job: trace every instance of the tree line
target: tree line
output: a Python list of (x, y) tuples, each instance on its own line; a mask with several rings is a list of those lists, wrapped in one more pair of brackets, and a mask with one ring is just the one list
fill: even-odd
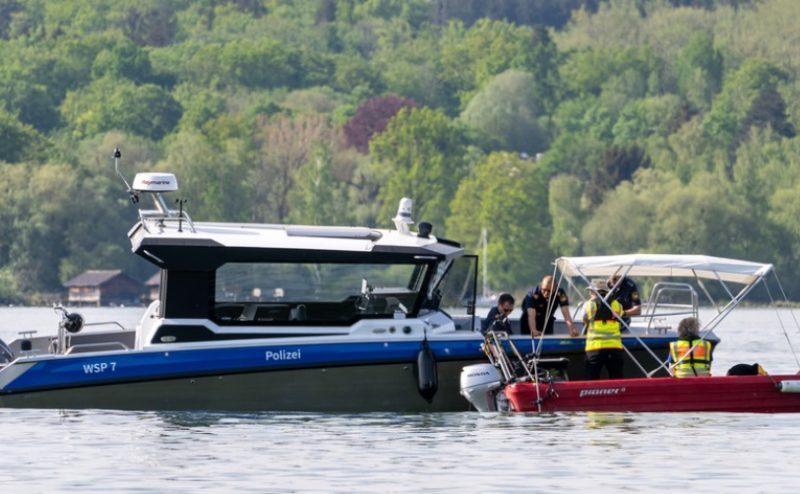
[(142, 0), (134, 5), (123, 0), (0, 0), (0, 185), (0, 301), (43, 301), (67, 279), (87, 269), (120, 268), (143, 280), (154, 268), (131, 255), (125, 233), (136, 217), (112, 168), (111, 151), (122, 147), (126, 172), (161, 170), (176, 172), (190, 214), (197, 220), (388, 226), (401, 196), (413, 197), (416, 219), (432, 222), (435, 234), (459, 241), (476, 252), (483, 227), (488, 229), (488, 284), (496, 290), (523, 291), (549, 270), (554, 256), (646, 252), (707, 254), (776, 263), (791, 298), (800, 299), (800, 141), (795, 137), (800, 119), (800, 47), (794, 26), (800, 25), (800, 4), (792, 0), (498, 0), (471, 2), (448, 0)]

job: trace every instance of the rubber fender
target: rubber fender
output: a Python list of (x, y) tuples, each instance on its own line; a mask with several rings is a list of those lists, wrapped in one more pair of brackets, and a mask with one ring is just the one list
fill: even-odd
[(438, 389), (438, 380), (437, 365), (435, 357), (426, 338), (423, 342), (417, 356), (415, 370), (418, 390), (421, 396), (430, 404)]

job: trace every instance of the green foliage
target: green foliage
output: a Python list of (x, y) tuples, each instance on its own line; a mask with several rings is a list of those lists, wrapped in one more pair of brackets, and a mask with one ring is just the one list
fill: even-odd
[[(657, 251), (677, 254), (702, 252), (689, 249), (679, 246), (678, 250), (670, 251), (650, 244), (649, 237), (661, 226), (655, 223), (656, 209), (662, 197), (671, 191), (681, 189), (679, 181), (668, 174), (654, 170), (644, 170), (636, 174), (634, 181), (625, 181), (605, 196), (605, 200), (597, 208), (592, 208), (581, 234), (584, 255), (618, 254), (623, 253)], [(684, 208), (680, 208), (675, 214), (679, 216)]]
[(348, 212), (346, 205), (341, 199), (345, 192), (342, 182), (334, 181), (334, 156), (330, 149), (323, 144), (316, 144), (309, 154), (309, 160), (296, 170), (293, 179), (296, 185), (289, 193), (289, 200), (294, 206), (288, 217), (294, 223), (313, 225), (336, 225), (349, 223)]
[(594, 170), (585, 190), (585, 196), (591, 207), (601, 203), (605, 194), (614, 189), (621, 181), (630, 180), (636, 170), (641, 170), (650, 166), (649, 159), (642, 149), (636, 146), (624, 147), (610, 146), (605, 151), (598, 167)]
[[(800, 49), (800, 3), (793, 0), (728, 1), (684, 0), (445, 1), (411, 0), (280, 1), (274, 0), (75, 0), (0, 0), (0, 178), (5, 191), (0, 201), (0, 300), (19, 300), (41, 290), (57, 290), (62, 280), (88, 268), (121, 267), (134, 276), (145, 277), (153, 268), (130, 254), (124, 234), (134, 215), (110, 169), (109, 152), (119, 143), (131, 169), (176, 171), (193, 219), (386, 225), (403, 195), (415, 200), (415, 220), (434, 222), (438, 233), (475, 245), (483, 225), (490, 229), (490, 268), (494, 288), (518, 289), (545, 272), (549, 256), (644, 251), (702, 252), (776, 262), (795, 297), (800, 296), (800, 207), (795, 197), (800, 181)], [(369, 103), (393, 100), (417, 104), (414, 110), (371, 113), (357, 151), (345, 146), (343, 135)]]
[[(580, 97), (564, 101), (557, 109), (553, 117), (553, 122), (560, 133), (559, 137), (577, 134), (608, 142), (613, 136), (614, 116), (604, 107), (596, 96), (585, 95)], [(554, 143), (553, 148), (558, 144)]]
[(550, 250), (558, 255), (571, 256), (579, 255), (582, 249), (581, 240), (581, 229), (586, 215), (581, 203), (581, 191), (584, 184), (576, 177), (569, 175), (560, 175), (550, 179), (548, 194), (548, 209), (552, 222), (552, 233), (549, 243)]
[(382, 204), (380, 217), (387, 220), (395, 215), (398, 202), (402, 197), (409, 197), (414, 199), (414, 216), (419, 221), (427, 221), (438, 227), (443, 227), (450, 213), (449, 206), (460, 181), (467, 173), (463, 158), (465, 152), (464, 143), (464, 134), (461, 128), (450, 121), (443, 113), (425, 108), (413, 109), (404, 108), (390, 121), (385, 131), (370, 140), (370, 152), (378, 166), (389, 168), (389, 175), (379, 194), (379, 199)]
[(45, 144), (45, 139), (31, 127), (20, 122), (12, 115), (0, 109), (0, 162), (4, 161), (13, 163), (29, 159), (39, 159), (43, 154), (43, 148)]
[(749, 59), (760, 58), (796, 74), (800, 69), (800, 53), (797, 49), (799, 38), (795, 26), (800, 25), (800, 3), (793, 0), (769, 0), (756, 3), (756, 8), (732, 9), (723, 16), (719, 15), (714, 27), (716, 42), (725, 48), (726, 57), (731, 57), (734, 66), (738, 66)]
[(536, 82), (531, 74), (512, 69), (495, 77), (469, 102), (461, 117), (465, 124), (482, 132), (494, 139), (504, 149), (534, 154), (546, 149), (547, 137), (537, 120), (540, 111), (537, 103), (534, 99)]
[(172, 94), (175, 99), (182, 107), (183, 111), (180, 122), (180, 128), (194, 128), (199, 129), (207, 122), (223, 113), (226, 109), (226, 101), (224, 95), (220, 92), (195, 86), (190, 84), (182, 84), (174, 89)]
[(236, 40), (223, 44), (218, 43), (199, 45), (190, 44), (170, 51), (179, 57), (189, 57), (186, 61), (179, 65), (174, 71), (180, 80), (195, 81), (201, 84), (222, 86), (239, 85), (252, 88), (270, 88), (291, 85), (295, 82), (295, 69), (292, 65), (290, 52), (278, 41), (270, 39)]
[(15, 239), (8, 251), (8, 266), (15, 274), (17, 287), (24, 292), (47, 289), (51, 287), (59, 286), (59, 260), (69, 255), (64, 241), (68, 233), (68, 225), (77, 218), (78, 206), (75, 200), (78, 184), (77, 178), (66, 165), (48, 164), (40, 167), (26, 166), (22, 168), (22, 180), (13, 191), (14, 222), (10, 238)]
[(574, 133), (562, 133), (553, 143), (541, 159), (541, 165), (550, 177), (561, 174), (572, 174), (580, 178), (587, 180), (598, 166), (605, 150), (605, 144), (599, 139)]
[(373, 58), (374, 69), (381, 75), (382, 83), (387, 93), (403, 95), (426, 106), (447, 108), (448, 113), (458, 107), (459, 102), (455, 94), (449, 91), (447, 85), (440, 75), (441, 69), (439, 58), (431, 55), (439, 52), (438, 33), (431, 29), (426, 29), (416, 33), (412, 31), (405, 25), (395, 23), (388, 26), (381, 32), (377, 49)]
[(186, 5), (185, 1), (177, 1), (165, 2), (161, 0), (140, 0), (133, 4), (128, 4), (117, 13), (115, 17), (116, 23), (130, 40), (140, 46), (165, 46), (172, 42), (176, 35), (177, 28), (174, 9), (182, 3)]
[(126, 78), (138, 83), (147, 82), (151, 77), (151, 66), (147, 51), (126, 40), (117, 42), (110, 47), (102, 50), (97, 54), (92, 65), (92, 75), (95, 79), (107, 76), (114, 78)]
[(356, 18), (366, 18), (377, 17), (385, 19), (399, 19), (413, 27), (418, 27), (427, 21), (433, 20), (435, 13), (436, 5), (432, 2), (425, 0), (365, 0), (354, 5), (353, 14)]
[(106, 77), (97, 80), (85, 88), (68, 93), (61, 108), (63, 118), (67, 121), (75, 136), (82, 137), (91, 136), (101, 132), (115, 129), (154, 139), (161, 139), (175, 127), (181, 116), (181, 107), (170, 94), (160, 87), (152, 84), (146, 84), (138, 86), (131, 82)]
[(723, 62), (721, 53), (714, 48), (712, 37), (705, 33), (695, 33), (679, 54), (675, 67), (678, 89), (695, 107), (706, 110), (710, 107), (711, 99), (721, 87), (723, 72)]
[(686, 187), (671, 189), (655, 207), (654, 227), (650, 231), (649, 241), (653, 250), (658, 252), (681, 253), (713, 252), (722, 257), (761, 259), (764, 252), (758, 222), (749, 212), (747, 204), (727, 186), (726, 182), (710, 174), (702, 174), (694, 177)]
[(650, 136), (667, 137), (676, 131), (686, 120), (689, 114), (685, 104), (679, 97), (669, 94), (665, 95), (631, 100), (621, 111), (619, 117), (612, 130), (615, 142), (622, 143), (630, 143), (646, 141)]
[(495, 76), (509, 69), (519, 69), (532, 73), (536, 81), (534, 98), (546, 109), (554, 106), (554, 88), (558, 83), (558, 74), (556, 66), (556, 49), (546, 31), (527, 27), (516, 27), (509, 23), (482, 19), (466, 30), (460, 23), (451, 23), (443, 33), (441, 41), (441, 76), (445, 84), (459, 95), (463, 107), (482, 86)]
[(326, 143), (339, 143), (342, 139), (339, 131), (332, 128), (326, 116), (315, 114), (301, 114), (294, 117), (278, 116), (271, 119), (263, 118), (258, 121), (253, 141), (255, 149), (254, 165), (247, 170), (249, 177), (248, 183), (253, 189), (252, 201), (249, 206), (252, 220), (264, 222), (284, 222), (288, 220), (292, 206), (289, 199), (290, 191), (294, 190), (297, 171), (312, 159), (314, 149)]
[[(109, 152), (118, 145), (123, 151), (122, 172), (130, 179), (134, 171), (150, 171), (162, 153), (157, 145), (149, 140), (112, 131), (81, 141), (73, 152), (73, 171), (79, 178), (73, 201), (79, 212), (62, 226), (66, 237), (62, 241), (69, 254), (59, 261), (59, 279), (64, 281), (88, 269), (124, 269), (128, 274), (142, 279), (152, 273), (152, 267), (136, 256), (131, 256), (128, 248), (118, 240), (126, 233), (127, 226), (136, 216), (134, 207), (129, 202), (124, 185), (115, 174)], [(84, 221), (89, 210), (93, 217), (93, 221)]]
[(481, 237), (481, 229), (486, 228), (488, 232), (488, 283), (493, 289), (505, 291), (529, 285), (536, 279), (549, 271), (549, 265), (552, 261), (552, 253), (542, 240), (550, 236), (550, 223), (547, 213), (547, 180), (535, 161), (523, 159), (512, 153), (492, 153), (474, 167), (471, 173), (461, 183), (451, 204), (452, 213), (447, 222), (448, 235), (461, 239), (468, 245), (476, 245)]
[(769, 126), (787, 137), (794, 136), (794, 128), (787, 122), (786, 105), (776, 88), (787, 76), (785, 72), (770, 63), (754, 59), (747, 62), (725, 80), (722, 90), (714, 100), (712, 107), (704, 119), (704, 130), (708, 139), (713, 143), (733, 151), (754, 126), (760, 128)]
[(218, 135), (212, 140), (192, 128), (178, 132), (170, 141), (165, 151), (164, 161), (158, 164), (158, 169), (173, 171), (179, 177), (181, 188), (180, 197), (187, 200), (186, 206), (194, 218), (200, 218), (216, 221), (248, 221), (252, 219), (248, 214), (253, 202), (252, 189), (241, 179), (247, 174), (244, 164), (249, 161), (250, 154), (247, 144), (240, 139), (223, 137)]
[(346, 103), (347, 97), (326, 86), (303, 89), (299, 89), (288, 93), (282, 102), (281, 106), (292, 113), (309, 113), (328, 114), (332, 113)]

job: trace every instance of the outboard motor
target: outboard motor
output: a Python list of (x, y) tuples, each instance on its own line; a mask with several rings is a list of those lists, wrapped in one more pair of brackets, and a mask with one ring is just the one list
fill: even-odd
[(466, 398), (479, 412), (493, 412), (498, 411), (498, 394), (501, 393), (502, 379), (500, 374), (496, 367), (489, 363), (466, 365), (462, 370), (460, 377), (460, 394)]

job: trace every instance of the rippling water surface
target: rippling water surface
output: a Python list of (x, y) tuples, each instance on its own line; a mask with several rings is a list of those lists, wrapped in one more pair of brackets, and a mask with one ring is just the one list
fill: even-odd
[[(623, 490), (637, 492), (673, 491), (714, 492), (797, 492), (800, 478), (796, 462), (800, 454), (800, 415), (712, 414), (627, 414), (481, 415), (476, 413), (343, 415), (267, 413), (243, 414), (195, 412), (185, 413), (0, 409), (0, 485), (4, 492), (252, 492), (334, 491), (339, 492), (611, 492)], [(718, 332), (724, 341), (716, 352), (715, 373), (723, 373), (731, 363), (758, 361), (773, 373), (797, 371), (798, 366), (772, 311), (747, 309)], [(57, 318), (47, 309), (0, 309), (0, 337), (9, 340), (22, 327), (53, 333)], [(82, 311), (87, 320), (108, 317), (134, 325), (142, 309), (95, 309)], [(789, 311), (782, 311), (785, 323), (792, 320)], [(797, 340), (798, 331), (789, 328), (789, 336)]]

